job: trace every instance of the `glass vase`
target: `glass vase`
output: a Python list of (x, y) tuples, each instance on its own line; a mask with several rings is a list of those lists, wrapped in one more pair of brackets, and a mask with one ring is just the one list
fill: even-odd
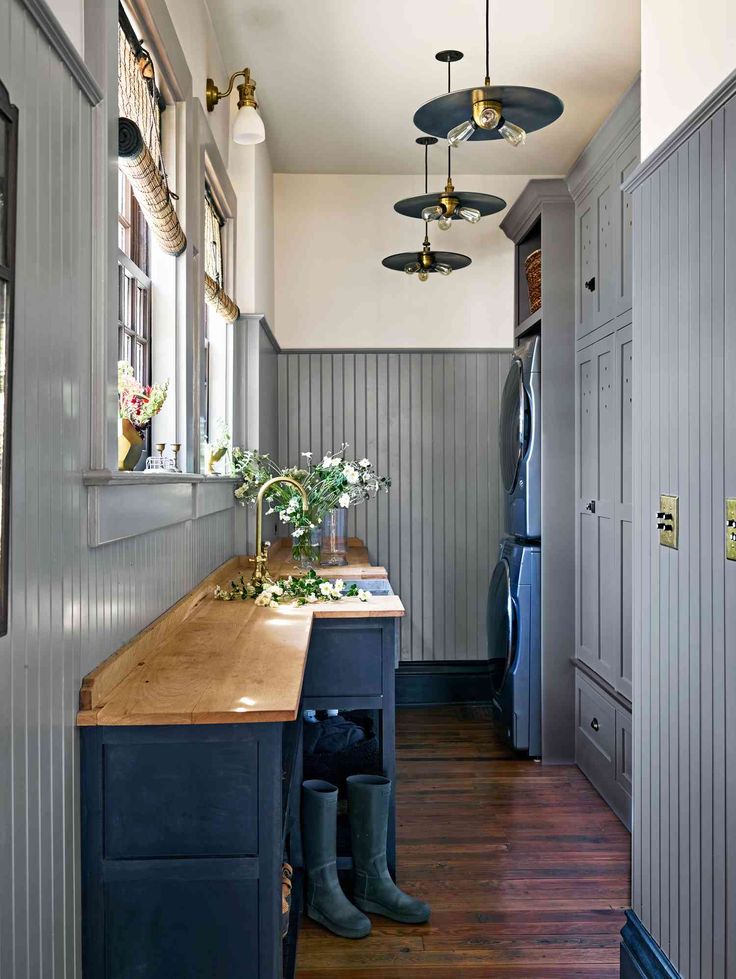
[(320, 557), (320, 539), (321, 533), (320, 528), (315, 528), (297, 538), (292, 538), (292, 558), (294, 563), (301, 568), (305, 570), (315, 568), (319, 565)]
[(328, 512), (324, 518), (321, 530), (320, 562), (324, 567), (347, 566), (347, 521), (348, 509), (341, 507)]

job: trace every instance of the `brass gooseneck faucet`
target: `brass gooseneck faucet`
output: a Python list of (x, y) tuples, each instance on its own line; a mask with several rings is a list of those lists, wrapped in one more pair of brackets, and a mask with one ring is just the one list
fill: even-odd
[(308, 508), (308, 498), (305, 490), (301, 483), (291, 477), (283, 476), (278, 476), (266, 481), (259, 490), (256, 501), (256, 556), (251, 560), (255, 566), (251, 580), (255, 583), (261, 583), (267, 576), (268, 548), (271, 544), (263, 542), (263, 502), (265, 494), (274, 484), (283, 483), (291, 485), (301, 494), (305, 514)]

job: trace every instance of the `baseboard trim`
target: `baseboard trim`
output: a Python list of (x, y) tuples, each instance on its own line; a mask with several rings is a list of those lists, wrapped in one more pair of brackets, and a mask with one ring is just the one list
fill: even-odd
[(398, 706), (424, 706), (463, 703), (489, 703), (491, 699), (488, 662), (467, 660), (448, 663), (426, 661), (400, 664), (396, 672), (396, 701)]
[(681, 979), (680, 975), (654, 940), (633, 910), (626, 910), (627, 921), (621, 933), (622, 939), (620, 949), (620, 979)]

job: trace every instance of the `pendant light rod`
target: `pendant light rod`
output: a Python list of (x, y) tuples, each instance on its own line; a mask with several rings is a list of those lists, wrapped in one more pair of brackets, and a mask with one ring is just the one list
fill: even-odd
[(451, 91), (451, 65), (455, 62), (461, 60), (464, 56), (462, 52), (455, 50), (442, 50), (435, 55), (436, 60), (447, 63), (448, 68), (447, 83), (447, 90), (449, 94)]
[[(424, 184), (425, 196), (428, 192), (428, 150), (430, 145), (435, 145), (438, 141), (437, 137), (429, 136), (421, 136), (416, 139), (416, 143), (424, 147)], [(428, 223), (425, 219), (425, 245), (429, 245), (428, 238)]]
[(489, 67), (490, 61), (489, 57), (490, 39), (490, 21), (489, 12), (490, 0), (486, 0), (486, 6), (485, 10), (486, 18), (486, 48), (485, 71), (485, 85), (490, 87), (490, 74)]

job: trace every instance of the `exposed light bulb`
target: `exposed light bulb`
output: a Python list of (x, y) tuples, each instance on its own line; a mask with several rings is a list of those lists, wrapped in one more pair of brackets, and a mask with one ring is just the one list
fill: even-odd
[(438, 272), (445, 276), (447, 276), (451, 274), (453, 270), (451, 266), (443, 263), (436, 263), (435, 268)]
[(481, 218), (481, 212), (475, 208), (463, 206), (458, 209), (458, 212), (462, 218), (472, 224), (477, 224)]
[(409, 275), (412, 275), (421, 270), (421, 265), (417, 262), (412, 262), (404, 266), (404, 272)]
[(431, 205), (423, 208), (421, 216), (423, 221), (433, 221), (441, 218), (444, 213), (444, 208), (440, 205)]
[(442, 217), (439, 218), (438, 225), (439, 228), (444, 231), (449, 230), (452, 226), (452, 218), (449, 216), (443, 213)]
[(418, 274), (418, 279), (423, 282), (427, 281), (428, 277), (428, 273), (426, 270), (422, 269)]
[(481, 128), (488, 129), (494, 129), (499, 123), (501, 118), (499, 110), (491, 105), (486, 105), (477, 116), (477, 123)]
[(459, 125), (450, 130), (447, 134), (448, 141), (452, 147), (456, 147), (470, 138), (477, 128), (474, 121), (471, 119), (463, 122)]
[(506, 141), (513, 146), (523, 145), (526, 140), (526, 131), (522, 128), (514, 124), (509, 122), (502, 118), (498, 130)]

